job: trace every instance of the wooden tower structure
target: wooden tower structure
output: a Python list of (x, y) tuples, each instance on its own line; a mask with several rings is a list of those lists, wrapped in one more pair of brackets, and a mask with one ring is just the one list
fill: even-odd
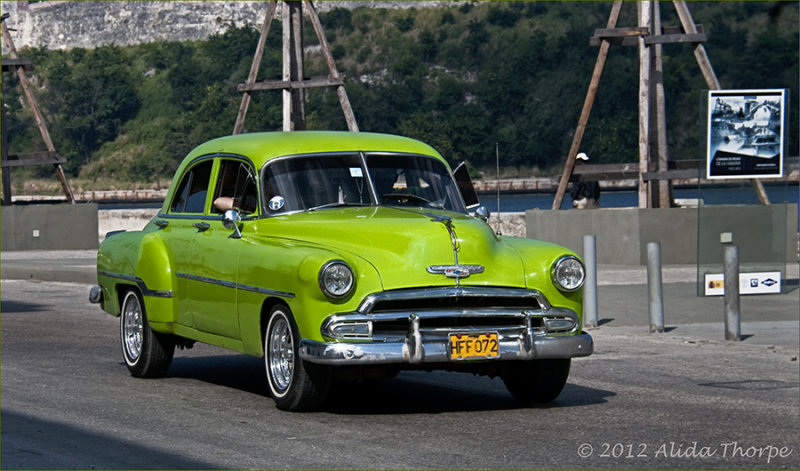
[[(721, 87), (702, 44), (707, 38), (701, 26), (695, 24), (684, 0), (674, 0), (673, 3), (681, 23), (681, 27), (669, 27), (661, 25), (659, 0), (648, 0), (636, 2), (638, 10), (638, 27), (616, 27), (623, 2), (618, 0), (613, 2), (606, 29), (596, 29), (590, 41), (591, 45), (599, 46), (599, 51), (583, 107), (554, 200), (552, 210), (560, 209), (568, 183), (573, 177), (576, 159), (611, 45), (635, 45), (639, 47), (639, 162), (637, 166), (627, 164), (587, 166), (578, 178), (590, 179), (638, 177), (638, 204), (640, 208), (669, 208), (672, 203), (671, 179), (698, 177), (698, 168), (671, 168), (668, 160), (663, 78), (662, 45), (672, 43), (690, 43), (694, 45), (694, 55), (709, 89), (718, 91)], [(753, 178), (752, 184), (762, 204), (770, 204), (760, 181)]]
[[(248, 77), (245, 83), (239, 85), (238, 90), (244, 93), (235, 124), (233, 134), (243, 133), (245, 119), (252, 92), (262, 90), (282, 90), (283, 102), (283, 130), (288, 131), (305, 129), (305, 89), (317, 87), (335, 87), (349, 130), (359, 131), (344, 85), (344, 82), (336, 67), (330, 46), (326, 39), (319, 17), (313, 4), (310, 0), (302, 1), (269, 1), (262, 30)], [(256, 81), (268, 34), (279, 4), (282, 8), (281, 15), (283, 33), (282, 80), (274, 80)], [(304, 78), (303, 28), (302, 13), (304, 5), (326, 60), (329, 72), (328, 76), (309, 79)]]
[(0, 105), (2, 109), (2, 143), (1, 147), (2, 153), (0, 164), (2, 171), (2, 205), (11, 204), (11, 175), (10, 171), (12, 167), (52, 164), (54, 168), (68, 202), (75, 204), (75, 198), (61, 166), (67, 160), (57, 154), (42, 113), (32, 89), (25, 70), (32, 65), (30, 60), (19, 57), (5, 22), (9, 14), (4, 14), (0, 20), (0, 26), (2, 30), (2, 39), (8, 50), (10, 58), (2, 60), (2, 72), (12, 71), (16, 73), (28, 103), (32, 109), (36, 123), (47, 150), (43, 152), (33, 152), (16, 155), (8, 155), (8, 140), (4, 104)]

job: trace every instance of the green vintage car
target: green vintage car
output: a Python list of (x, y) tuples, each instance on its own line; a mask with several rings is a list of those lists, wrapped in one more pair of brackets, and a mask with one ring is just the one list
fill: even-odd
[(558, 397), (568, 377), (571, 358), (592, 354), (592, 338), (580, 330), (584, 267), (574, 252), (551, 243), (498, 235), (488, 226), (486, 210), (466, 211), (478, 203), (463, 164), (453, 174), (439, 152), (422, 142), (388, 134), (308, 131), (245, 134), (214, 139), (195, 148), (180, 164), (160, 213), (141, 231), (110, 233), (98, 249), (97, 268), (99, 286), (92, 287), (90, 299), (111, 315), (120, 317), (121, 346), (125, 362), (133, 377), (156, 377), (166, 374), (175, 349), (201, 342), (264, 358), (270, 392), (279, 409), (302, 410), (320, 406), (334, 377), (392, 375), (403, 369), (446, 369), (501, 377), (512, 395), (523, 402), (547, 402)]

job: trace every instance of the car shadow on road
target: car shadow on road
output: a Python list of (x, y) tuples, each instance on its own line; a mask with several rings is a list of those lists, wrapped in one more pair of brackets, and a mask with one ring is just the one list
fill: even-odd
[[(506, 390), (501, 380), (473, 376), (466, 373), (423, 372), (405, 372), (392, 379), (374, 380), (358, 384), (341, 384), (333, 390), (323, 410), (331, 413), (347, 415), (404, 414), (487, 411), (526, 409), (547, 409), (582, 406), (607, 402), (607, 397), (616, 395), (612, 392), (571, 384), (567, 384), (559, 397), (554, 402), (538, 405), (529, 405), (521, 403), (512, 397)], [(425, 380), (411, 375), (431, 375)]]
[(4, 314), (21, 313), (46, 311), (50, 308), (44, 304), (32, 303), (10, 300), (2, 300), (0, 303), (0, 311)]
[(177, 353), (165, 377), (199, 380), (208, 383), (237, 389), (248, 393), (269, 396), (264, 367), (262, 359), (245, 355), (231, 354), (212, 356), (206, 356), (178, 357), (179, 353)]
[(94, 431), (89, 428), (54, 421), (4, 408), (1, 415), (3, 427), (2, 469), (185, 469), (189, 470), (210, 469), (219, 469), (219, 463), (205, 462), (200, 458), (185, 457), (179, 450), (171, 452), (143, 437), (118, 437), (111, 433), (102, 433)]
[[(434, 413), (451, 412), (506, 410), (525, 408), (540, 408), (544, 409), (582, 406), (605, 403), (608, 397), (615, 396), (614, 392), (568, 383), (558, 398), (550, 403), (532, 406), (520, 403), (509, 394), (501, 380), (468, 374), (440, 371), (403, 371), (393, 378), (367, 380), (356, 382), (334, 380), (327, 400), (319, 410), (335, 414), (353, 415)], [(212, 356), (176, 357), (166, 376), (170, 378), (191, 379), (263, 396), (269, 397), (263, 360), (245, 355), (218, 355)]]

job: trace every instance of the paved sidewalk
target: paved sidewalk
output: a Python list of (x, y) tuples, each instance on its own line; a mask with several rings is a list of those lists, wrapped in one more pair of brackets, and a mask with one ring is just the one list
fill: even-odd
[[(680, 339), (687, 342), (708, 341), (724, 341), (724, 298), (697, 296), (696, 267), (683, 265), (662, 267), (664, 315), (667, 332), (658, 335)], [(600, 265), (598, 269), (598, 297), (599, 327), (588, 331), (594, 335), (649, 335), (649, 308), (646, 267), (613, 265)], [(800, 336), (798, 318), (799, 309), (798, 288), (798, 264), (789, 264), (782, 294), (744, 296), (740, 298), (743, 344), (775, 346), (797, 350)], [(0, 252), (0, 278), (96, 284), (96, 250), (81, 251), (46, 251)]]

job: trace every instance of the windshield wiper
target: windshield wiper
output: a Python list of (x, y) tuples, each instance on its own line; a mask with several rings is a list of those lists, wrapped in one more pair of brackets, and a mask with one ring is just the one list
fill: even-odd
[(392, 200), (399, 205), (404, 206), (413, 206), (418, 204), (425, 205), (435, 209), (444, 209), (443, 205), (430, 201), (422, 197), (416, 195), (405, 193), (392, 193), (382, 195), (382, 200)]
[(314, 211), (322, 209), (336, 208), (341, 207), (350, 207), (367, 206), (367, 204), (361, 203), (355, 203), (337, 202), (329, 203), (313, 207), (308, 209), (307, 211)]

